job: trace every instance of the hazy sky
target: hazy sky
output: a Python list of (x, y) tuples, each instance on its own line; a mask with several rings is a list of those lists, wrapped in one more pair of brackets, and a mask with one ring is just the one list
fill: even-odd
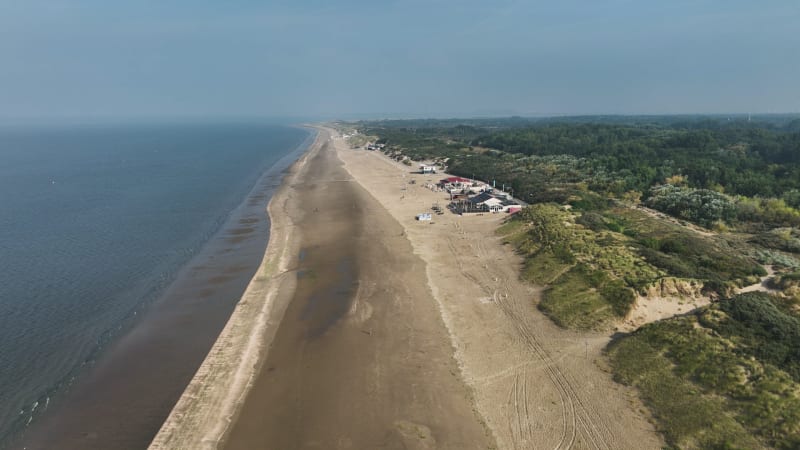
[(351, 117), (355, 115), (398, 116), (445, 116), (624, 113), (800, 112), (800, 3), (796, 0), (557, 0), (550, 1), (400, 0), (296, 1), (217, 0), (0, 0), (0, 117), (285, 116)]

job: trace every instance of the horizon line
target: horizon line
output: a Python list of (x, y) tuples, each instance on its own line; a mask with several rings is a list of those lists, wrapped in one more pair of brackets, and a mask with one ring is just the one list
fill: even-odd
[(141, 123), (172, 122), (197, 122), (220, 121), (226, 122), (267, 121), (289, 123), (313, 123), (337, 121), (384, 120), (466, 120), (519, 118), (524, 119), (616, 117), (726, 117), (800, 116), (800, 111), (786, 111), (784, 112), (712, 112), (628, 113), (601, 112), (583, 113), (515, 113), (511, 112), (494, 114), (468, 113), (436, 113), (432, 114), (410, 113), (356, 113), (336, 115), (322, 114), (311, 114), (307, 115), (293, 114), (280, 115), (270, 114), (187, 114), (161, 115), (154, 114), (130, 115), (100, 115), (24, 116), (0, 116), (0, 126), (19, 125), (74, 124), (121, 124), (135, 122)]

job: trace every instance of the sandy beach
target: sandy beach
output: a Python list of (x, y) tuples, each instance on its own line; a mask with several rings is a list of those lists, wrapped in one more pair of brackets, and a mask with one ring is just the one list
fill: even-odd
[(423, 187), (436, 176), (411, 173), (412, 168), (391, 161), (378, 152), (350, 149), (334, 130), (321, 128), (319, 138), (307, 155), (296, 163), (269, 207), (273, 222), (270, 241), (263, 265), (208, 358), (150, 448), (459, 448), (656, 449), (663, 445), (633, 391), (613, 382), (600, 353), (611, 337), (603, 334), (578, 334), (557, 328), (535, 308), (540, 290), (519, 280), (520, 259), (493, 234), (505, 216), (462, 217), (447, 213), (428, 223), (415, 221), (414, 216), (446, 201), (445, 195)]
[(473, 410), (469, 391), (460, 380), (447, 333), (426, 283), (423, 263), (414, 255), (401, 226), (345, 172), (324, 130), (310, 151), (294, 165), (269, 207), (272, 220), (271, 239), (262, 267), (197, 375), (150, 448), (216, 448), (224, 437), (225, 448), (445, 448), (492, 447), (491, 437)]
[(335, 140), (337, 153), (348, 171), (403, 227), (415, 254), (425, 262), (427, 280), (447, 328), (463, 379), (471, 391), (476, 408), (491, 431), (498, 448), (655, 449), (664, 445), (649, 421), (634, 391), (613, 382), (601, 354), (611, 337), (607, 334), (576, 333), (559, 329), (536, 308), (541, 291), (519, 279), (521, 261), (509, 246), (504, 246), (494, 232), (505, 218), (503, 214), (467, 217), (446, 213), (430, 223), (415, 221), (415, 214), (431, 211), (432, 204), (447, 205), (446, 194), (434, 192), (424, 187), (425, 183), (444, 177), (411, 173), (414, 168), (390, 160), (378, 152), (351, 149), (342, 139)]

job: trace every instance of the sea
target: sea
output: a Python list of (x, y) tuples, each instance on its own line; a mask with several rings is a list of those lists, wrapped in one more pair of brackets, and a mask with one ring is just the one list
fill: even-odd
[(313, 134), (305, 128), (264, 123), (166, 123), (158, 124), (0, 126), (0, 449), (52, 408), (119, 337), (136, 328), (139, 318), (163, 294), (183, 268), (221, 228), (266, 172), (273, 180), (280, 180), (283, 171), (310, 143)]

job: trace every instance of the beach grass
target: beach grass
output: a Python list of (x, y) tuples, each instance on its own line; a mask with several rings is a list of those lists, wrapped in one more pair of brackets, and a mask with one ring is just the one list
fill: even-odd
[(797, 362), (797, 349), (800, 342), (800, 320), (794, 312), (776, 298), (762, 293), (747, 293), (699, 309), (695, 313), (650, 324), (610, 345), (608, 351), (617, 381), (637, 387), (656, 418), (669, 443), (677, 448), (767, 448), (794, 449), (800, 447), (800, 367)]
[(713, 448), (728, 449), (763, 448), (761, 444), (746, 432), (743, 426), (734, 419), (727, 410), (723, 399), (713, 395), (703, 395), (703, 389), (689, 380), (675, 374), (673, 362), (663, 354), (663, 349), (654, 346), (644, 338), (629, 338), (614, 346), (609, 353), (613, 364), (617, 381), (637, 387), (643, 399), (653, 412), (659, 429), (664, 435), (671, 448), (692, 449), (706, 449)]
[(585, 330), (603, 328), (615, 317), (612, 307), (603, 297), (598, 290), (593, 287), (583, 271), (578, 268), (574, 268), (560, 276), (557, 283), (546, 290), (543, 298), (538, 307), (561, 327)]
[(554, 254), (550, 252), (542, 252), (528, 259), (525, 262), (522, 275), (523, 278), (537, 285), (549, 285), (556, 281), (571, 265), (564, 262)]

